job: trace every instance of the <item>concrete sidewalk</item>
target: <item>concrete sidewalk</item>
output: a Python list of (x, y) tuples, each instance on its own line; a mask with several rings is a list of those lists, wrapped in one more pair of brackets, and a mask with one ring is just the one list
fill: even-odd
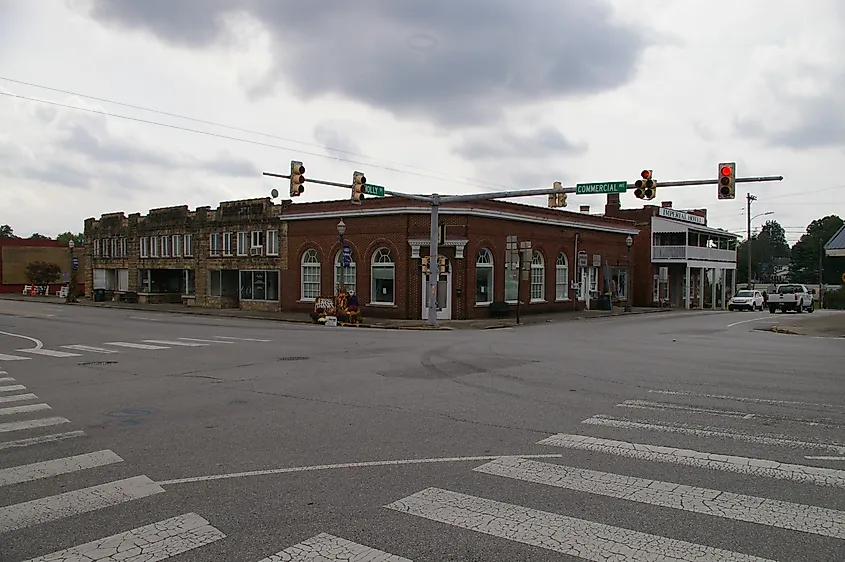
[[(308, 314), (296, 312), (267, 312), (236, 309), (219, 309), (196, 307), (189, 307), (179, 304), (158, 304), (154, 305), (113, 302), (94, 302), (88, 299), (80, 299), (78, 303), (66, 303), (63, 298), (52, 296), (31, 296), (12, 294), (0, 294), (0, 299), (18, 301), (92, 307), (195, 315), (301, 323), (313, 323)], [(402, 320), (378, 318), (366, 319), (361, 327), (393, 329), (441, 329), (454, 330), (458, 329), (477, 330), (515, 327), (516, 323), (515, 316), (504, 318), (489, 318), (466, 320), (441, 320), (438, 327), (430, 327), (425, 320)], [(612, 311), (591, 310), (525, 315), (521, 315), (520, 325), (530, 325), (648, 313), (670, 313), (673, 309), (636, 308), (627, 313), (621, 308), (616, 308)]]

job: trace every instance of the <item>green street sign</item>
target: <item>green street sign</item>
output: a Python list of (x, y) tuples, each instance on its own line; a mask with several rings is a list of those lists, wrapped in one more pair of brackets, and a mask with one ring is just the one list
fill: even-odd
[(618, 193), (624, 193), (627, 189), (627, 182), (623, 181), (619, 182), (613, 182), (591, 183), (576, 184), (576, 194), (595, 194)]
[(364, 193), (368, 195), (380, 197), (385, 197), (385, 187), (377, 185), (371, 184), (364, 184)]

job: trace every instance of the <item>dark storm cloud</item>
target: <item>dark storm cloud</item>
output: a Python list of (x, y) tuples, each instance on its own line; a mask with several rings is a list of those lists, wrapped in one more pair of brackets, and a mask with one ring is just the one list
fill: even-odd
[(542, 158), (585, 151), (587, 146), (573, 144), (558, 130), (552, 127), (545, 127), (529, 135), (523, 135), (505, 132), (482, 133), (474, 135), (457, 147), (455, 151), (458, 155), (471, 160), (490, 158)]
[(314, 128), (313, 134), (318, 143), (324, 146), (327, 152), (333, 156), (348, 156), (350, 153), (355, 154), (360, 154), (361, 150), (351, 137), (340, 129), (338, 125), (327, 123), (321, 123)]
[(297, 2), (274, 0), (95, 0), (89, 16), (104, 24), (144, 30), (174, 45), (203, 48), (227, 39), (226, 17), (246, 12), (267, 27), (274, 40), (274, 69), (251, 91), (255, 95), (269, 94), (280, 83), (305, 99), (334, 93), (404, 117), (423, 117), (449, 127), (488, 123), (502, 117), (505, 106), (595, 93), (619, 87), (632, 78), (638, 58), (648, 42), (636, 29), (612, 23), (610, 5), (601, 1), (551, 0), (522, 3), (511, 0), (432, 0), (425, 2), (399, 2), (392, 0)]

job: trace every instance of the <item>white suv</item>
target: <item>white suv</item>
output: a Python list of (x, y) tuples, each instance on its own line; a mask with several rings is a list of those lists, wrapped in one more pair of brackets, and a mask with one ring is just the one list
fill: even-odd
[(764, 300), (761, 292), (757, 290), (740, 290), (731, 298), (728, 304), (728, 310), (749, 310), (753, 311), (758, 310), (763, 310)]

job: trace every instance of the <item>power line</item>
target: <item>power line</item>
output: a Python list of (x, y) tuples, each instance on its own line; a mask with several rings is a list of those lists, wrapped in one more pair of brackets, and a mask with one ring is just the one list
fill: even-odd
[[(0, 80), (3, 80), (19, 84), (116, 105), (204, 124), (298, 144), (351, 155), (372, 160), (380, 161), (426, 172), (438, 173), (430, 169), (381, 158), (377, 158), (354, 152), (302, 141), (262, 132), (173, 113), (89, 95), (0, 76)], [(481, 184), (487, 184), (494, 187), (511, 189), (509, 186), (484, 180), (477, 180), (457, 175), (450, 174), (445, 177), (459, 178), (466, 181), (458, 182), (429, 175), (421, 176), (424, 177), (485, 188)], [(318, 154), (303, 152), (305, 154), (358, 164), (371, 166), (387, 170), (415, 175), (422, 175), (403, 170), (379, 166), (369, 163), (363, 163), (352, 160)], [(32, 99), (17, 95), (4, 93), (32, 101), (62, 105), (55, 102)], [(144, 123), (166, 125), (149, 121), (139, 120)], [(123, 116), (103, 113), (110, 116), (128, 118)], [(74, 109), (87, 110), (76, 106), (69, 106)], [(286, 147), (276, 147), (281, 149), (294, 150)]]

